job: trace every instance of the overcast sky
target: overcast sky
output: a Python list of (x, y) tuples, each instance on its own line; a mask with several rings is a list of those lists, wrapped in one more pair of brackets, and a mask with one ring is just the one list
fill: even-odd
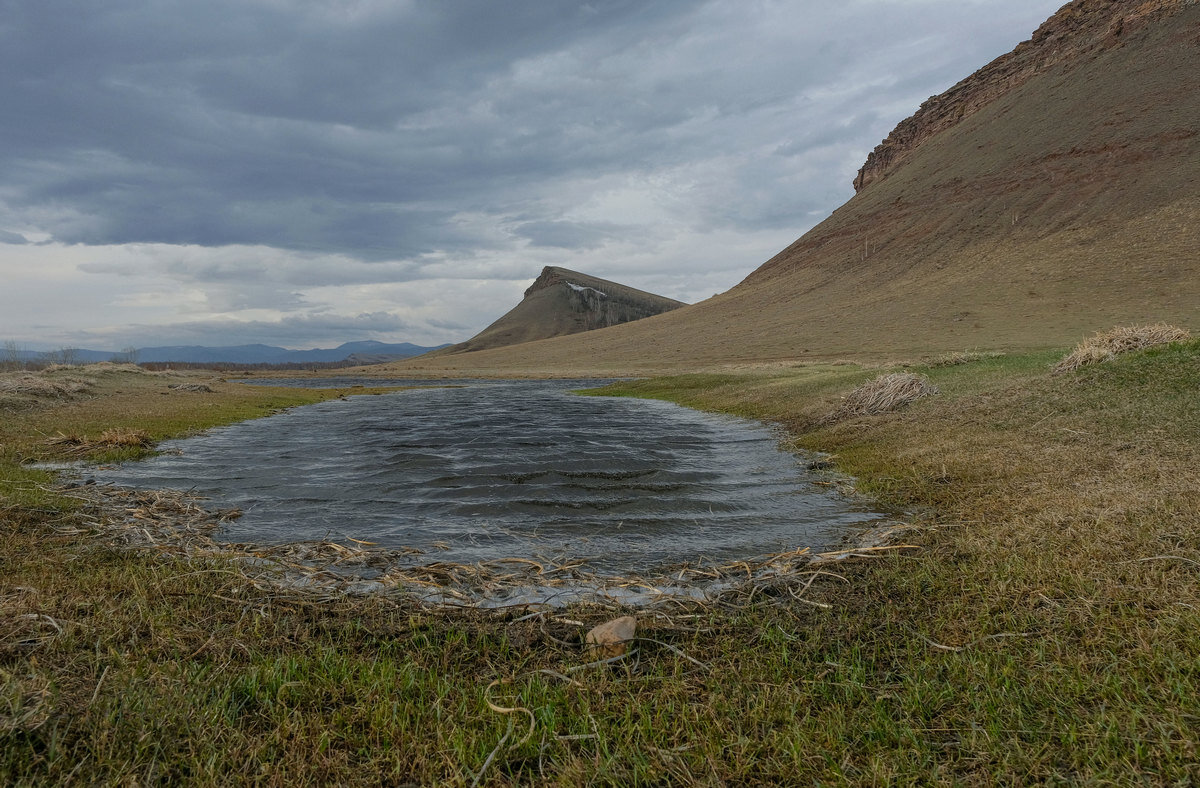
[(1061, 5), (1060, 0), (711, 0), (597, 0), (586, 2), (503, 0), (0, 0), (0, 338), (32, 349), (262, 342), (300, 349), (362, 339), (433, 344), (466, 339), (510, 308), (544, 265), (560, 265), (693, 303), (729, 288), (852, 196), (851, 180), (868, 152), (921, 103), (1023, 40)]

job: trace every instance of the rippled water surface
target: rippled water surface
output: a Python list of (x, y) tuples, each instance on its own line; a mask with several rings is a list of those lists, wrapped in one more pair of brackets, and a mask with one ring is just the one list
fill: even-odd
[(164, 445), (167, 454), (99, 473), (98, 480), (142, 487), (192, 489), (222, 507), (237, 506), (246, 512), (222, 534), (231, 541), (281, 541), (349, 538), (429, 550), (436, 559), (462, 561), (499, 557), (581, 557), (603, 568), (629, 570), (704, 557), (719, 560), (837, 542), (848, 528), (880, 517), (815, 484), (797, 458), (777, 448), (775, 433), (763, 425), (647, 400), (583, 397), (569, 393), (587, 382), (475, 382), (462, 387), (413, 390), (327, 402), (215, 430), (201, 436)]

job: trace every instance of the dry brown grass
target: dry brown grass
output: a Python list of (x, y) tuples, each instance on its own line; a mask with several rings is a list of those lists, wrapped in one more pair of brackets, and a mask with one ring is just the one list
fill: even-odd
[(105, 372), (121, 372), (138, 374), (143, 375), (160, 375), (161, 373), (150, 371), (131, 363), (125, 363), (109, 362), (105, 361), (87, 365), (89, 370)]
[(955, 366), (982, 360), (1001, 357), (1002, 353), (995, 351), (957, 351), (946, 353), (933, 358), (927, 362), (927, 366), (933, 368)]
[(1142, 326), (1122, 326), (1098, 333), (1079, 344), (1073, 351), (1054, 366), (1054, 374), (1073, 371), (1091, 364), (1108, 361), (1123, 353), (1145, 349), (1150, 347), (1191, 339), (1191, 334), (1187, 330), (1163, 323)]
[(106, 430), (102, 432), (97, 442), (102, 445), (109, 447), (140, 447), (145, 448), (153, 445), (153, 441), (146, 431), (138, 429), (118, 428)]
[(874, 415), (893, 411), (906, 406), (921, 398), (940, 393), (938, 388), (931, 383), (926, 377), (912, 373), (890, 373), (878, 377), (861, 385), (845, 397), (841, 405), (828, 417), (828, 421), (833, 422), (856, 416)]
[(0, 393), (33, 397), (58, 398), (85, 392), (92, 387), (93, 381), (79, 377), (64, 377), (54, 378), (41, 374), (22, 373), (24, 374), (0, 376)]
[(65, 400), (92, 393), (95, 381), (91, 379), (77, 376), (48, 376), (44, 373), (24, 373), (0, 375), (0, 411), (17, 411)]
[(104, 450), (133, 448), (148, 449), (154, 445), (154, 441), (146, 431), (138, 429), (118, 428), (103, 431), (96, 439), (77, 433), (59, 433), (45, 442), (47, 446), (54, 447), (58, 455), (65, 458), (82, 458)]

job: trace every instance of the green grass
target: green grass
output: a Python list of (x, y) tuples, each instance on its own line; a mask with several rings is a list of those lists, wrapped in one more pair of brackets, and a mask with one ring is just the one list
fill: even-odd
[[(559, 619), (515, 621), (517, 613), (430, 612), (384, 597), (325, 601), (255, 591), (220, 562), (182, 563), (147, 552), (121, 553), (56, 530), (72, 518), (37, 498), (8, 498), (0, 545), (0, 719), (27, 719), (0, 734), (0, 782), (15, 784), (148, 782), (320, 784), (470, 784), (495, 749), (482, 784), (1027, 784), (1194, 784), (1200, 774), (1200, 494), (1194, 482), (1200, 424), (1200, 342), (1141, 352), (1061, 377), (1048, 374), (1057, 354), (1001, 357), (923, 370), (943, 391), (900, 412), (817, 426), (841, 395), (884, 370), (811, 366), (749, 376), (697, 376), (622, 384), (619, 390), (776, 421), (788, 427), (795, 447), (829, 452), (859, 488), (912, 511), (921, 550), (829, 567), (846, 579), (814, 584), (810, 598), (833, 605), (827, 610), (762, 595), (751, 606), (640, 620), (638, 632), (704, 663), (704, 669), (653, 641), (641, 642), (636, 662), (556, 676), (587, 660), (578, 644), (583, 628)], [(511, 717), (489, 709), (488, 700), (500, 706), (528, 708), (535, 718), (534, 736), (524, 743), (525, 713), (513, 713), (513, 734), (497, 751)], [(566, 616), (591, 625), (612, 613), (580, 607)], [(202, 416), (176, 412), (180, 426)], [(95, 433), (81, 416), (74, 429)]]

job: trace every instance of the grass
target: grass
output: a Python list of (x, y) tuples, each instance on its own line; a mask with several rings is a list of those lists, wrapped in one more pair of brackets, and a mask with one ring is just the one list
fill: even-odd
[[(681, 381), (645, 381), (616, 389), (776, 420), (790, 429), (797, 448), (832, 452), (840, 469), (857, 477), (859, 490), (893, 505), (924, 511), (929, 526), (923, 557), (883, 559), (873, 570), (866, 592), (872, 603), (839, 623), (853, 633), (835, 641), (859, 651), (884, 636), (870, 660), (877, 670), (902, 676), (900, 699), (937, 695), (942, 738), (955, 741), (931, 762), (982, 783), (992, 779), (1195, 780), (1197, 704), (1186, 696), (1196, 688), (1200, 663), (1197, 570), (1200, 565), (1200, 493), (1193, 481), (1200, 430), (1200, 344), (1191, 341), (1132, 354), (1067, 375), (1051, 377), (1048, 355), (997, 358), (923, 370), (944, 393), (903, 411), (815, 428), (837, 392), (853, 385), (853, 378), (831, 383), (822, 373), (801, 385), (790, 374), (680, 388)], [(917, 705), (887, 722), (927, 749), (938, 736), (914, 721)], [(760, 395), (789, 388), (805, 390), (807, 403), (775, 399), (769, 408)], [(886, 762), (903, 750), (895, 743), (881, 748)], [(989, 754), (972, 767), (971, 747)]]
[[(0, 779), (9, 784), (155, 782), (309, 784), (592, 784), (931, 783), (991, 785), (1040, 782), (1187, 784), (1200, 780), (1200, 494), (1193, 481), (1200, 427), (1200, 343), (1188, 341), (1138, 352), (1058, 376), (1050, 372), (1061, 353), (994, 357), (916, 369), (943, 392), (894, 412), (822, 422), (845, 394), (883, 372), (850, 366), (807, 366), (741, 375), (693, 376), (622, 384), (608, 392), (658, 397), (780, 422), (796, 448), (826, 451), (861, 491), (911, 510), (923, 551), (835, 564), (811, 591), (828, 609), (764, 596), (736, 609), (699, 608), (639, 617), (635, 654), (621, 663), (584, 669), (583, 632), (615, 612), (587, 607), (529, 617), (522, 611), (427, 611), (384, 597), (342, 597), (324, 601), (255, 591), (219, 560), (184, 562), (149, 551), (116, 551), (69, 533), (72, 513), (40, 491), (45, 475), (16, 464), (4, 465), (0, 563)], [(141, 429), (152, 436), (208, 417), (207, 394), (153, 395), (144, 411), (91, 400), (55, 405), (4, 424), (6, 451), (48, 457), (39, 431), (60, 430), (98, 436), (106, 429)], [(220, 414), (264, 412), (262, 393), (217, 392)]]

